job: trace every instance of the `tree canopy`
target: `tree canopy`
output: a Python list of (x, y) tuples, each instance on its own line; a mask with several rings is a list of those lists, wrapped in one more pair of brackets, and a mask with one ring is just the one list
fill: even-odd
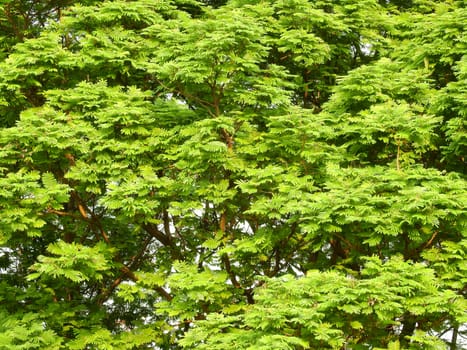
[(165, 0), (48, 1), (2, 0), (0, 10), (0, 349), (459, 349), (466, 345), (467, 305), (467, 130), (467, 9), (464, 1), (289, 0), (225, 1)]

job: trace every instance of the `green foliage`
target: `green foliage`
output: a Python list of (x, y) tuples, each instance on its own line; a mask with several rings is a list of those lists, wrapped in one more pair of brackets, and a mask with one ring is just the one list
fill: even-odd
[(73, 243), (69, 244), (62, 241), (49, 245), (47, 249), (48, 252), (59, 257), (54, 257), (38, 256), (38, 262), (30, 267), (31, 271), (37, 271), (27, 276), (30, 281), (40, 277), (45, 278), (47, 277), (58, 278), (62, 277), (70, 280), (73, 282), (81, 282), (94, 279), (97, 280), (103, 279), (102, 272), (110, 269), (108, 260), (111, 258), (111, 252), (104, 243), (99, 243), (94, 247), (88, 247)]
[(8, 315), (2, 312), (0, 315), (0, 339), (1, 349), (49, 349), (58, 350), (62, 348), (62, 340), (52, 331), (47, 329), (45, 320), (41, 319), (38, 315), (30, 313), (23, 314), (19, 313), (13, 316)]
[(101, 1), (4, 1), (0, 2), (0, 349), (232, 349), (453, 349), (465, 347), (467, 199), (466, 182), (466, 11), (462, 1), (378, 1), (374, 0), (278, 1), (113, 0)]
[(447, 312), (460, 320), (465, 318), (465, 301), (453, 292), (442, 290), (438, 285), (433, 271), (420, 264), (405, 262), (399, 256), (383, 263), (376, 257), (368, 259), (358, 278), (334, 271), (329, 272), (309, 271), (305, 277), (297, 278), (287, 275), (274, 279), (266, 279), (255, 297), (256, 303), (246, 308), (244, 314), (230, 316), (228, 312), (210, 315), (207, 320), (198, 322), (198, 326), (189, 332), (181, 342), (186, 348), (215, 349), (228, 348), (251, 349), (261, 349), (270, 346), (280, 349), (318, 348), (325, 349), (340, 349), (344, 346), (355, 348), (393, 348), (398, 341), (397, 333), (405, 319), (416, 315), (425, 320), (411, 338), (408, 349), (436, 349), (442, 346), (438, 339), (429, 336), (426, 331), (439, 322), (438, 315)]

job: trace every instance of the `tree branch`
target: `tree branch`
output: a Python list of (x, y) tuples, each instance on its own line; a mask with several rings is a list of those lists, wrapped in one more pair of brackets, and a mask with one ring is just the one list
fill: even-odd
[(224, 264), (225, 269), (228, 274), (231, 281), (234, 287), (237, 288), (241, 289), (242, 288), (240, 284), (237, 280), (236, 276), (232, 270), (231, 267), (230, 260), (227, 254), (225, 254), (222, 256), (222, 260)]
[(170, 247), (174, 246), (173, 245), (171, 238), (168, 234), (165, 234), (158, 229), (156, 225), (150, 224), (142, 224), (143, 229), (145, 230), (152, 236), (165, 246)]

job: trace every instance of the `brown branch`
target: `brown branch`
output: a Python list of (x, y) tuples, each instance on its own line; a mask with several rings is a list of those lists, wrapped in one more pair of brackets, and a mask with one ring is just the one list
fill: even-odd
[(254, 298), (254, 290), (252, 289), (245, 289), (244, 291), (244, 295), (246, 296), (248, 304), (253, 304), (255, 303)]
[[(119, 269), (122, 274), (118, 278), (114, 280), (111, 286), (107, 289), (104, 292), (100, 297), (98, 303), (101, 305), (108, 299), (113, 292), (123, 281), (124, 276), (126, 276), (135, 283), (139, 280), (137, 276), (125, 265)], [(153, 289), (160, 294), (162, 297), (168, 301), (171, 301), (174, 297), (163, 288), (159, 286), (157, 286)]]
[(75, 164), (75, 160), (74, 156), (70, 153), (67, 153), (63, 156), (69, 161), (70, 165), (70, 166), (74, 166)]
[(173, 298), (174, 297), (163, 288), (158, 286), (157, 285), (154, 289), (165, 299), (168, 301), (171, 301)]
[(224, 264), (225, 268), (234, 287), (237, 288), (241, 289), (242, 288), (240, 284), (237, 280), (236, 276), (232, 270), (231, 268), (230, 259), (229, 259), (227, 254), (225, 254), (222, 256), (222, 260)]
[(170, 228), (170, 220), (169, 215), (167, 210), (164, 210), (163, 213), (163, 223), (164, 227), (165, 235), (170, 237), (171, 233)]
[(158, 229), (157, 225), (146, 223), (141, 225), (142, 228), (166, 247), (170, 248), (171, 255), (173, 260), (181, 260), (181, 261), (185, 259), (179, 250), (179, 247), (175, 244), (169, 231), (166, 235)]
[(23, 41), (24, 37), (23, 33), (20, 31), (17, 25), (14, 20), (13, 15), (11, 12), (11, 3), (8, 3), (5, 7), (5, 14), (7, 18), (7, 20), (10, 24), (12, 27), (14, 33), (17, 38), (20, 42)]
[(434, 241), (439, 233), (439, 231), (435, 231), (432, 235), (429, 240), (418, 247), (417, 247), (411, 256), (416, 255), (414, 254), (419, 254), (424, 250), (431, 247)]
[(84, 207), (81, 203), (78, 203), (78, 209), (81, 215), (84, 219), (88, 221), (89, 219), (87, 215), (86, 211)]
[(116, 287), (118, 287), (121, 282), (123, 281), (123, 277), (124, 275), (123, 274), (118, 277), (118, 278), (114, 280), (112, 284), (109, 288), (104, 290), (103, 294), (99, 297), (98, 304), (102, 305), (110, 296), (112, 294)]
[(139, 267), (143, 256), (147, 249), (147, 248), (151, 242), (153, 237), (152, 236), (148, 236), (150, 237), (147, 237), (142, 246), (142, 247), (138, 253), (131, 258), (130, 267), (132, 269)]
[[(73, 191), (71, 194), (73, 198), (76, 202), (78, 207), (78, 209), (81, 215), (84, 220), (90, 222), (92, 226), (96, 227), (99, 231), (104, 241), (108, 244), (110, 244), (110, 242), (109, 238), (107, 234), (103, 228), (100, 221), (98, 217), (94, 215), (94, 213), (88, 208), (84, 202), (80, 197), (76, 191)], [(88, 215), (89, 212), (89, 217)]]
[(233, 150), (233, 143), (234, 145), (233, 137), (224, 129), (221, 130), (221, 131), (227, 145), (228, 150), (231, 151)]
[(215, 117), (221, 116), (220, 115), (220, 101), (221, 97), (216, 93), (216, 88), (217, 84), (214, 82), (211, 86), (211, 96), (213, 103), (212, 103), (215, 110)]
[(174, 246), (170, 236), (165, 234), (158, 229), (156, 225), (150, 224), (143, 224), (142, 226), (144, 230), (146, 230), (151, 236), (155, 238), (161, 243), (165, 246), (170, 247)]
[(271, 271), (271, 273), (269, 277), (273, 277), (274, 276), (279, 272), (280, 268), (280, 258), (281, 260), (280, 254), (280, 250), (278, 249), (276, 249), (274, 256), (275, 265), (273, 271)]
[(98, 224), (100, 232), (104, 240), (107, 244), (110, 244), (110, 242), (109, 238), (106, 233), (101, 226), (100, 223)]
[(440, 231), (435, 231), (429, 240), (424, 244), (422, 249), (424, 249), (428, 248), (432, 245), (434, 240), (435, 240), (439, 232)]
[[(132, 281), (137, 282), (138, 280), (137, 276), (131, 271), (138, 268), (142, 261), (142, 258), (152, 240), (152, 236), (147, 237), (138, 253), (132, 257), (130, 262), (129, 267), (125, 265), (120, 269), (121, 275), (114, 280), (109, 288), (105, 290), (104, 294), (100, 298), (100, 302), (103, 303), (122, 282), (124, 276), (129, 277)], [(167, 300), (171, 300), (173, 297), (162, 288), (158, 286), (154, 289)]]
[(457, 326), (453, 327), (452, 332), (451, 343), (450, 341), (449, 348), (451, 350), (456, 350), (457, 348), (457, 341), (459, 333), (459, 326), (455, 325)]
[[(267, 260), (267, 265), (264, 269), (264, 275), (268, 277), (272, 277), (276, 275), (279, 272), (280, 268), (280, 258), (281, 260), (280, 253), (280, 249), (277, 245), (268, 256), (266, 262)], [(273, 257), (274, 259), (274, 267), (272, 266), (273, 264)]]
[(137, 282), (138, 280), (137, 276), (135, 275), (133, 271), (132, 271), (125, 265), (121, 267), (120, 270), (123, 274), (130, 278), (133, 282)]
[(72, 213), (67, 212), (63, 211), (56, 210), (52, 208), (47, 208), (46, 210), (46, 214), (55, 214), (61, 216), (67, 216), (71, 217), (75, 219), (81, 219), (81, 216), (78, 216)]
[(358, 247), (353, 244), (348, 240), (344, 237), (338, 233), (336, 232), (334, 232), (334, 236), (335, 236), (340, 240), (347, 244), (347, 246), (352, 250), (356, 249), (355, 250), (359, 251)]
[(225, 211), (223, 212), (222, 213), (220, 219), (219, 227), (220, 227), (221, 232), (225, 233), (226, 229), (226, 215)]
[(331, 239), (329, 242), (330, 246), (331, 244), (332, 252), (330, 261), (331, 265), (335, 265), (337, 262), (337, 258), (346, 259), (348, 256), (348, 252), (342, 248), (341, 241), (335, 239)]
[[(123, 281), (123, 277), (126, 276), (134, 282), (138, 282), (138, 278), (132, 271), (140, 266), (143, 260), (143, 256), (152, 240), (152, 236), (147, 237), (138, 253), (132, 257), (129, 266), (124, 265), (120, 269), (121, 275), (116, 278), (112, 283), (109, 288), (105, 290), (104, 294), (100, 298), (100, 302), (102, 303), (109, 298), (112, 293)], [(165, 299), (169, 301), (173, 299), (172, 295), (170, 295), (163, 287), (156, 286), (154, 289)]]

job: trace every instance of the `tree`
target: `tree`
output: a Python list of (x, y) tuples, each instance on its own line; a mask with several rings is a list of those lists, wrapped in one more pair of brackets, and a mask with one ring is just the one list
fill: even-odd
[(190, 1), (115, 0), (74, 4), (63, 2), (37, 16), (35, 34), (8, 41), (0, 68), (1, 157), (0, 292), (0, 344), (7, 349), (127, 349), (148, 348), (381, 349), (454, 348), (461, 343), (466, 321), (466, 242), (465, 111), (465, 10), (461, 2), (414, 1), (408, 8), (395, 2), (359, 1), (230, 1), (225, 4)]

